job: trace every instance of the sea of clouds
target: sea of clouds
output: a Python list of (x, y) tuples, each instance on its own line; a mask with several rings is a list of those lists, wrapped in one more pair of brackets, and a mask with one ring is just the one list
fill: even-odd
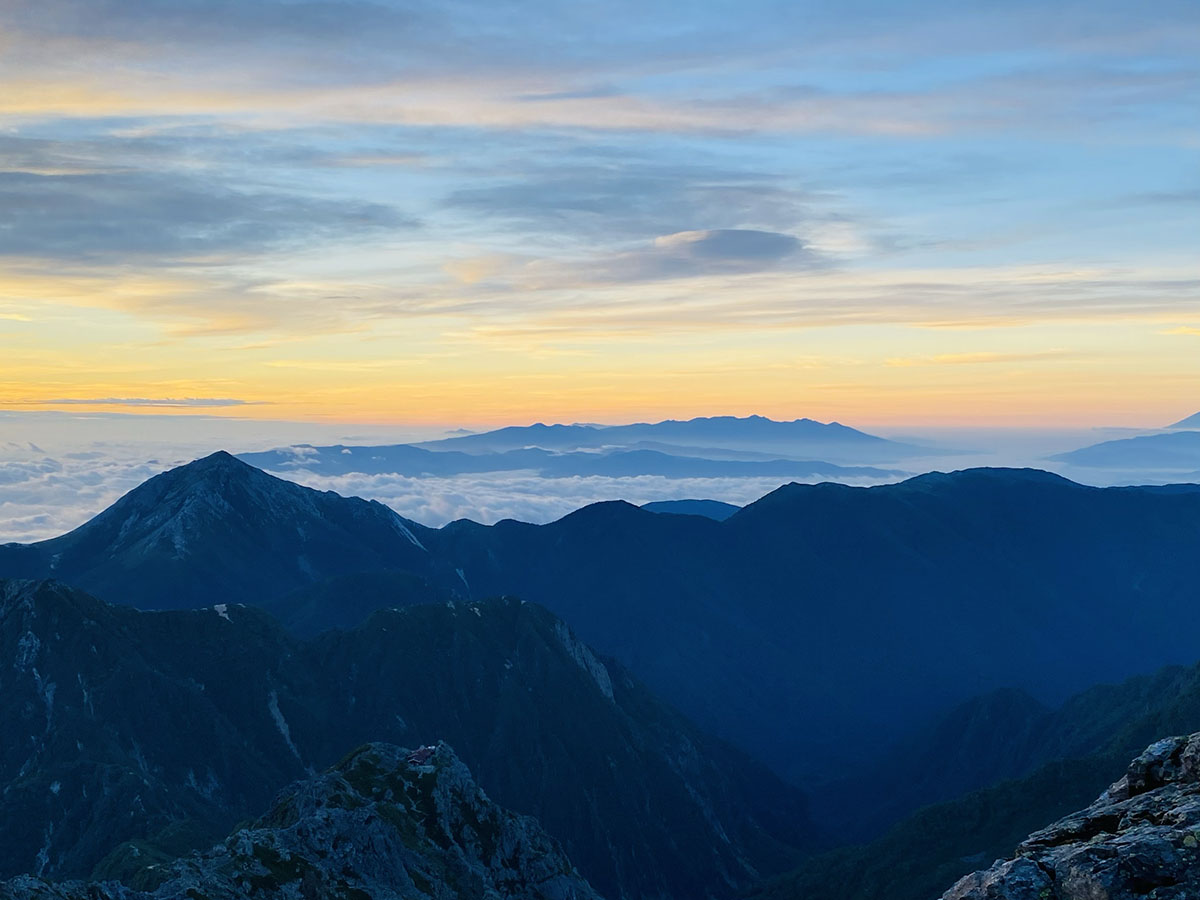
[[(741, 506), (751, 502), (779, 487), (782, 479), (753, 477), (699, 478), (671, 478), (647, 475), (626, 477), (586, 476), (547, 478), (532, 472), (500, 472), (447, 477), (416, 477), (355, 474), (323, 476), (292, 469), (286, 478), (318, 489), (378, 500), (407, 518), (435, 527), (464, 517), (487, 525), (508, 518), (534, 523), (550, 522), (593, 502), (620, 499), (639, 506), (651, 501), (685, 499), (714, 499)], [(879, 482), (868, 479), (857, 479), (844, 482), (863, 485)]]
[[(152, 476), (222, 448), (241, 453), (301, 443), (395, 443), (439, 437), (441, 432), (257, 422), (210, 417), (118, 416), (17, 413), (0, 413), (0, 543), (37, 541), (62, 534), (82, 524)], [(407, 518), (435, 527), (463, 517), (486, 524), (509, 518), (536, 523), (552, 521), (592, 502), (621, 499), (638, 505), (657, 500), (704, 498), (744, 505), (779, 487), (780, 478), (667, 478), (659, 476), (547, 478), (529, 470), (442, 477), (353, 474), (330, 476), (291, 469), (278, 475), (314, 488), (381, 501)], [(857, 479), (852, 483), (869, 485), (871, 479)]]
[[(743, 506), (780, 486), (779, 478), (666, 478), (661, 476), (544, 478), (533, 472), (504, 472), (445, 477), (351, 474), (332, 476), (318, 475), (300, 470), (290, 470), (280, 476), (314, 488), (381, 501), (406, 518), (435, 527), (463, 517), (486, 524), (509, 518), (535, 523), (550, 522), (592, 502), (619, 499), (639, 505), (656, 500), (708, 498)], [(51, 455), (38, 453), (26, 445), (0, 444), (6, 458), (0, 461), (0, 543), (36, 541), (56, 536), (77, 527), (152, 476), (187, 461), (193, 457), (151, 458), (89, 451)], [(851, 483), (868, 484), (873, 481), (861, 478)]]
[[(88, 414), (0, 412), (0, 543), (35, 541), (57, 536), (79, 526), (150, 477), (220, 449), (243, 453), (299, 444), (377, 444), (429, 440), (444, 433), (436, 429), (278, 423), (204, 416), (124, 416)], [(530, 471), (473, 474), (450, 477), (413, 477), (354, 473), (332, 476), (292, 469), (279, 475), (311, 487), (382, 502), (409, 519), (434, 527), (464, 517), (487, 525), (508, 517), (537, 524), (554, 520), (592, 502), (620, 499), (638, 505), (659, 500), (706, 498), (744, 506), (780, 486), (781, 479), (770, 477), (667, 478), (659, 476), (549, 478)], [(991, 452), (971, 452), (959, 458), (942, 456), (928, 465), (905, 466), (917, 472), (932, 468), (947, 470), (968, 465), (1037, 464), (1048, 451), (1080, 446), (1096, 439), (1095, 432), (1059, 433), (1039, 438), (1008, 432), (974, 436), (958, 433), (937, 436), (945, 442), (991, 444)], [(864, 486), (880, 482), (860, 477), (844, 482)], [(1066, 473), (1085, 481), (1088, 473)]]

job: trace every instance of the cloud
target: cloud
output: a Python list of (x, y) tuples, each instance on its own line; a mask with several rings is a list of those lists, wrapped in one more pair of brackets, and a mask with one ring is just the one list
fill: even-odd
[[(163, 116), (301, 110), (306, 119), (524, 128), (531, 127), (683, 132), (839, 132), (855, 134), (929, 135), (951, 130), (1097, 121), (1096, 108), (1133, 116), (1181, 87), (1164, 62), (1195, 57), (1194, 10), (1185, 3), (1091, 4), (1071, 9), (1067, 28), (1062, 15), (1025, 2), (984, 8), (931, 0), (898, 8), (871, 2), (851, 15), (834, 7), (789, 9), (775, 3), (703, 4), (682, 20), (670, 5), (612, 2), (601, 5), (546, 2), (437, 4), (420, 0), (8, 0), (1, 15), (9, 64), (36, 77), (6, 92), (10, 108), (32, 112), (38, 103), (78, 116), (137, 109)], [(1150, 54), (1158, 66), (1096, 66), (1094, 59), (1136, 60)], [(94, 76), (95, 90), (73, 93), (67, 89), (83, 71)], [(895, 78), (914, 58), (923, 61), (918, 79)], [(679, 91), (678, 74), (686, 72), (693, 90)], [(800, 56), (805, 66), (780, 64)]]
[(529, 103), (528, 96), (572, 77), (570, 65), (559, 71), (522, 71), (519, 60), (509, 69), (471, 66), (455, 71), (440, 64), (383, 78), (379, 68), (317, 80), (304, 67), (311, 59), (273, 60), (270, 49), (253, 62), (205, 58), (180, 77), (179, 69), (165, 65), (153, 81), (100, 71), (92, 81), (82, 83), (65, 72), (22, 71), (8, 80), (11, 90), (0, 96), (0, 115), (22, 121), (62, 117), (137, 117), (167, 120), (179, 115), (276, 131), (304, 125), (384, 125), (458, 130), (464, 136), (481, 131), (680, 136), (735, 139), (773, 135), (860, 136), (916, 142), (959, 135), (1052, 134), (1072, 136), (1103, 131), (1114, 136), (1136, 123), (1158, 138), (1181, 142), (1191, 139), (1188, 126), (1173, 121), (1172, 108), (1195, 92), (1196, 71), (1129, 76), (1121, 83), (1111, 72), (1043, 67), (913, 88), (847, 86), (835, 74), (834, 85), (774, 82), (778, 74), (746, 72), (746, 87), (732, 88), (715, 82), (717, 63), (693, 96), (633, 87), (621, 93), (559, 92), (558, 98)]
[(1105, 205), (1114, 207), (1141, 206), (1178, 207), (1188, 211), (1194, 211), (1200, 203), (1200, 189), (1181, 189), (1170, 191), (1154, 191), (1128, 195), (1116, 199)]
[[(691, 164), (669, 164), (632, 153), (589, 147), (584, 149), (562, 148), (544, 158), (529, 159), (515, 178), (504, 172), (483, 185), (455, 190), (446, 197), (444, 205), (545, 233), (608, 240), (618, 235), (631, 239), (655, 237), (678, 229), (681, 223), (702, 227), (787, 229), (815, 217), (811, 208), (818, 195), (789, 186), (784, 178), (764, 170)], [(581, 158), (564, 166), (561, 156), (575, 154)]]
[(742, 229), (717, 229), (684, 231), (658, 237), (654, 241), (655, 248), (668, 254), (675, 254), (694, 260), (713, 260), (732, 263), (769, 261), (774, 262), (796, 253), (802, 249), (802, 244), (795, 236), (771, 232)]
[[(318, 489), (378, 500), (408, 518), (435, 527), (463, 517), (488, 525), (507, 518), (539, 524), (553, 521), (587, 504), (619, 498), (638, 505), (658, 500), (703, 498), (744, 505), (781, 486), (781, 478), (702, 478), (672, 479), (659, 476), (544, 478), (532, 473), (502, 473), (444, 478), (412, 478), (394, 475), (367, 475), (319, 476), (301, 471), (290, 471), (280, 476)], [(845, 483), (864, 485), (883, 482), (872, 479), (848, 479)]]
[[(416, 44), (418, 33), (430, 38), (437, 19), (419, 14), (417, 3), (407, 4), (408, 10), (368, 0), (129, 0), (7, 0), (3, 14), (8, 30), (36, 43), (37, 51), (71, 51), (81, 60), (118, 53), (128, 58), (146, 61), (203, 55), (245, 65), (254, 59), (243, 55), (248, 47), (273, 47), (275, 59), (304, 49), (317, 65), (332, 65), (350, 40), (380, 56), (387, 44), (402, 40)], [(27, 46), (13, 49), (26, 57), (37, 57)]]
[(12, 541), (25, 542), (47, 539), (69, 531), (110, 505), (129, 490), (168, 467), (144, 462), (138, 463), (108, 454), (98, 457), (45, 456), (28, 451), (20, 458), (9, 449), (0, 463), (0, 543)]
[[(658, 236), (630, 250), (598, 254), (569, 260), (557, 259), (532, 260), (505, 271), (492, 260), (488, 268), (500, 280), (520, 289), (565, 289), (665, 282), (711, 277), (732, 278), (775, 270), (821, 269), (829, 267), (829, 259), (811, 250), (803, 240), (791, 234), (749, 229), (685, 230)], [(704, 302), (709, 305), (713, 298), (707, 297)]]
[(263, 332), (291, 334), (338, 333), (364, 329), (365, 320), (355, 318), (360, 309), (344, 299), (355, 287), (344, 284), (323, 284), (319, 290), (287, 281), (269, 281), (229, 272), (221, 265), (166, 268), (125, 266), (112, 259), (107, 265), (71, 266), (68, 261), (53, 265), (44, 260), (14, 260), (0, 281), (0, 305), (11, 304), (16, 314), (38, 321), (62, 314), (64, 308), (115, 310), (159, 326), (169, 337), (212, 337)]
[(28, 401), (41, 406), (59, 406), (68, 405), (150, 407), (185, 408), (210, 408), (233, 407), (249, 405), (259, 405), (263, 401), (250, 401), (232, 398), (113, 398), (60, 398)]
[(414, 223), (389, 206), (359, 201), (340, 202), (277, 192), (246, 192), (215, 182), (173, 173), (124, 173), (44, 175), (21, 172), (0, 172), (0, 255), (78, 260), (112, 258), (162, 262), (166, 259), (200, 259), (213, 254), (241, 256), (303, 241), (342, 240), (365, 233), (410, 228)]
[[(471, 324), (469, 335), (498, 342), (532, 344), (695, 333), (843, 325), (900, 324), (934, 328), (1008, 326), (1082, 319), (1156, 319), (1185, 316), (1199, 308), (1200, 282), (1186, 269), (1159, 272), (1157, 278), (1119, 269), (1085, 270), (1044, 266), (968, 267), (929, 270), (838, 267), (804, 250), (775, 264), (744, 260), (735, 265), (659, 256), (657, 247), (597, 259), (517, 265), (505, 274), (502, 284), (478, 285), (474, 309), (493, 313)], [(520, 309), (503, 317), (499, 313), (510, 291), (522, 297)], [(627, 285), (641, 279), (639, 290), (633, 295)]]
[(905, 367), (935, 365), (958, 365), (1005, 364), (1054, 360), (1066, 360), (1079, 358), (1077, 353), (1061, 350), (1050, 350), (1037, 352), (999, 352), (987, 351), (940, 354), (923, 357), (911, 357), (889, 358), (885, 364), (894, 367)]
[(800, 239), (790, 234), (746, 229), (717, 229), (684, 231), (656, 237), (650, 246), (602, 260), (594, 269), (593, 276), (600, 281), (629, 282), (714, 275), (749, 273), (772, 269), (788, 263), (812, 267), (820, 264), (821, 260), (807, 248)]
[[(679, 13), (670, 4), (360, 0), (0, 0), (0, 301), (0, 331), (33, 335), (38, 354), (68, 358), (67, 343), (145, 348), (158, 339), (187, 351), (167, 363), (153, 350), (136, 357), (156, 377), (94, 386), (115, 396), (201, 383), (164, 370), (225, 371), (222, 336), (255, 333), (254, 366), (200, 391), (235, 392), (289, 390), (293, 380), (268, 377), (284, 365), (321, 369), (366, 397), (401, 361), (429, 363), (411, 382), (453, 381), (474, 368), (509, 374), (553, 353), (650, 363), (684, 351), (692, 333), (738, 336), (739, 331), (882, 323), (959, 326), (1107, 316), (1191, 322), (1195, 279), (1167, 271), (1185, 252), (1185, 228), (1164, 226), (1165, 203), (1182, 213), (1193, 189), (1179, 141), (1194, 141), (1187, 100), (1197, 81), (1195, 3), (1077, 4), (1067, 16), (1038, 4), (869, 3), (854, 9), (718, 0)], [(1147, 200), (1120, 221), (1100, 222), (1082, 198), (1113, 195)], [(1065, 270), (1095, 259), (1123, 265), (1081, 279)], [(566, 366), (546, 369), (539, 390), (570, 381)], [(272, 361), (268, 343), (312, 341)], [(1041, 259), (1052, 272), (1036, 282), (1019, 269)]]

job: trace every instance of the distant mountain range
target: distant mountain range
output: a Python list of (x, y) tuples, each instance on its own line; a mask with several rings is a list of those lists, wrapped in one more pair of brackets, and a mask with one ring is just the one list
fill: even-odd
[(220, 841), (236, 823), (269, 807), (276, 792), (372, 740), (412, 746), (446, 740), (472, 769), (489, 795), (508, 807), (536, 817), (604, 897), (731, 897), (763, 874), (790, 866), (815, 839), (802, 796), (742, 753), (704, 734), (653, 697), (619, 664), (598, 658), (546, 609), (516, 600), (382, 610), (359, 627), (300, 642), (260, 610), (222, 602), (202, 610), (148, 613), (105, 603), (57, 582), (6, 581), (0, 592), (0, 733), (0, 878), (27, 872), (47, 877), (130, 878), (142, 870)]
[(674, 478), (760, 477), (769, 478), (850, 478), (893, 479), (904, 473), (872, 467), (850, 467), (812, 460), (768, 459), (715, 459), (671, 454), (649, 449), (618, 450), (609, 452), (557, 452), (535, 447), (501, 451), (472, 453), (450, 450), (434, 451), (411, 445), (359, 446), (338, 445), (319, 447), (300, 445), (282, 449), (238, 454), (238, 458), (257, 467), (282, 474), (300, 470), (322, 475), (367, 474), (395, 474), (414, 477), (531, 471), (548, 478), (600, 476), (623, 477), (650, 475)]
[(1171, 428), (1185, 428), (1200, 429), (1200, 412), (1199, 412), (1169, 426)]
[(450, 477), (483, 473), (532, 472), (548, 478), (601, 476), (618, 478), (648, 475), (670, 478), (726, 478), (749, 477), (808, 480), (894, 480), (906, 473), (861, 463), (889, 463), (935, 451), (883, 439), (836, 423), (823, 424), (806, 418), (784, 423), (752, 415), (744, 418), (722, 417), (619, 426), (538, 424), (463, 435), (417, 444), (363, 446), (332, 445), (328, 446), (297, 445), (285, 448), (239, 454), (239, 458), (259, 468), (282, 474), (300, 471), (328, 476), (352, 474), (394, 474), (409, 477)]
[(268, 607), (299, 633), (353, 627), (371, 607), (513, 595), (543, 604), (570, 622), (584, 641), (615, 657), (700, 724), (798, 781), (844, 772), (848, 752), (862, 753), (861, 766), (917, 725), (974, 695), (1012, 686), (1050, 703), (1095, 683), (1194, 659), (1200, 607), (1193, 603), (1193, 561), (1200, 547), (1200, 490), (1096, 489), (1033, 470), (970, 470), (866, 489), (832, 485), (787, 485), (719, 522), (699, 515), (662, 515), (618, 502), (592, 505), (549, 525), (453, 523), (441, 529), (422, 528), (373, 503), (300, 488), (220, 454), (154, 478), (77, 531), (42, 544), (0, 546), (0, 575), (59, 578), (113, 600), (153, 608), (242, 603)]
[(1131, 471), (1165, 471), (1177, 473), (1194, 473), (1200, 470), (1200, 431), (1183, 430), (1108, 441), (1073, 451), (1056, 455), (1052, 459), (1078, 466)]
[(657, 449), (679, 455), (708, 456), (716, 449), (782, 453), (790, 458), (807, 457), (837, 462), (867, 463), (892, 462), (908, 457), (932, 455), (935, 451), (887, 440), (837, 423), (824, 423), (805, 418), (781, 422), (760, 416), (737, 417), (723, 416), (613, 426), (545, 424), (509, 427), (483, 433), (458, 436), (414, 445), (439, 452), (496, 453), (533, 448), (562, 451), (626, 448)]

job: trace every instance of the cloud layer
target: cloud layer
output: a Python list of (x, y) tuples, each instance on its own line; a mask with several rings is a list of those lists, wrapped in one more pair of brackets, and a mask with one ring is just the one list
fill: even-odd
[(178, 174), (141, 173), (69, 174), (42, 174), (0, 171), (0, 254), (19, 257), (153, 264), (174, 260), (198, 260), (232, 253), (239, 257), (296, 242), (335, 238), (342, 241), (359, 234), (412, 227), (413, 222), (387, 206), (356, 201), (340, 202), (277, 192), (251, 193), (214, 186), (211, 182)]
[[(544, 478), (528, 472), (501, 473), (443, 478), (414, 478), (392, 475), (317, 476), (298, 470), (280, 475), (314, 488), (381, 501), (406, 517), (434, 527), (462, 517), (488, 524), (507, 518), (536, 523), (549, 522), (589, 503), (619, 498), (636, 504), (669, 499), (708, 498), (743, 505), (780, 486), (779, 478), (665, 478), (660, 476)], [(62, 534), (88, 520), (148, 478), (187, 459), (144, 459), (98, 450), (52, 455), (40, 453), (28, 446), (6, 445), (0, 464), (0, 543), (42, 540)], [(855, 479), (847, 483), (876, 483), (867, 479)]]

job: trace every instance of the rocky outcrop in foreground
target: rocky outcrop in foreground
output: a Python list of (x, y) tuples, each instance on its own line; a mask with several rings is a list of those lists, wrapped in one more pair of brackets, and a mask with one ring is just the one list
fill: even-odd
[(1142, 900), (1180, 900), (1200, 896), (1200, 733), (1157, 741), (1131, 764), (1126, 774), (1087, 808), (1033, 834), (1017, 848), (1016, 859), (998, 862), (989, 869), (965, 877), (943, 896), (943, 900)]
[(151, 865), (139, 877), (158, 886), (139, 891), (118, 883), (51, 882), (26, 875), (0, 884), (0, 900), (238, 900), (249, 896), (293, 900), (394, 898), (398, 900), (601, 900), (534, 819), (504, 811), (489, 800), (447, 744), (410, 753), (389, 744), (371, 744), (359, 749), (329, 771), (285, 790), (269, 813), (208, 852), (175, 862), (159, 872)]

